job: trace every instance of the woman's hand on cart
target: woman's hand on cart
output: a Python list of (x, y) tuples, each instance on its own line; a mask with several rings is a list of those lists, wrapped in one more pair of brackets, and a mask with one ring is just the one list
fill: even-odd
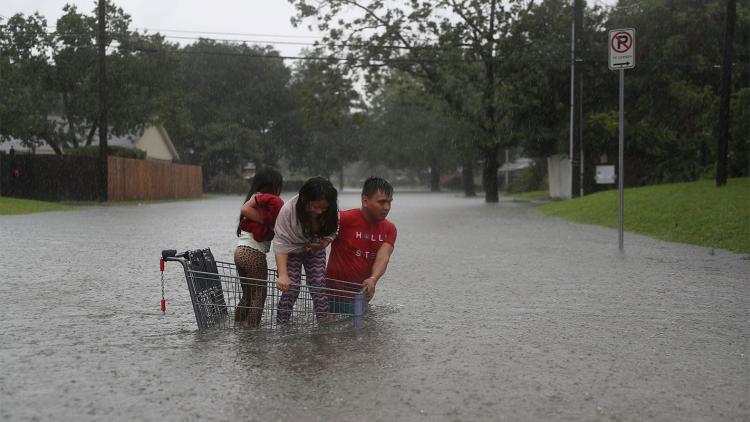
[(292, 284), (291, 279), (287, 276), (279, 275), (276, 282), (277, 289), (282, 290), (280, 291), (286, 292)]

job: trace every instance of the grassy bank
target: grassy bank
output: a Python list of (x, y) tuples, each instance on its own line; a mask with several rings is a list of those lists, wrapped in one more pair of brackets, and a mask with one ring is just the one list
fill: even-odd
[(97, 206), (133, 206), (155, 204), (175, 202), (196, 201), (210, 199), (216, 199), (225, 196), (220, 194), (203, 194), (200, 198), (174, 198), (164, 199), (142, 200), (136, 200), (111, 201), (103, 203), (96, 201), (65, 201), (64, 204), (76, 207)]
[(0, 215), (6, 215), (25, 214), (52, 211), (62, 211), (73, 210), (73, 207), (58, 203), (33, 200), (4, 197), (0, 197)]
[[(750, 178), (730, 179), (726, 187), (716, 188), (713, 180), (675, 184), (659, 185), (625, 190), (625, 230), (651, 236), (660, 239), (729, 250), (742, 253), (750, 253)], [(546, 215), (560, 217), (580, 223), (593, 224), (617, 228), (618, 191), (607, 191), (575, 199), (547, 204), (538, 208)]]
[(114, 201), (103, 203), (95, 201), (77, 201), (51, 202), (5, 197), (0, 197), (0, 215), (26, 214), (51, 211), (65, 211), (74, 210), (81, 207), (92, 206), (134, 206), (148, 204), (154, 204), (181, 201), (190, 201), (219, 198), (222, 195), (210, 194), (205, 194), (200, 198), (174, 199), (152, 200), (138, 200)]
[(548, 190), (538, 190), (540, 191), (535, 191), (519, 193), (509, 194), (514, 200), (521, 201), (545, 200), (549, 199), (549, 194)]

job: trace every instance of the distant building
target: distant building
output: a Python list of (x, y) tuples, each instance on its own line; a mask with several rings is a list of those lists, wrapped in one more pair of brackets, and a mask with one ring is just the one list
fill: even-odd
[(517, 171), (526, 169), (530, 167), (534, 164), (533, 159), (529, 158), (525, 158), (521, 157), (516, 159), (516, 160), (503, 163), (498, 170), (499, 173), (511, 172), (515, 172)]
[[(160, 126), (149, 126), (139, 133), (130, 135), (120, 136), (110, 136), (108, 140), (108, 145), (130, 148), (136, 148), (146, 152), (147, 159), (169, 162), (178, 161), (180, 157), (173, 144), (168, 134), (164, 128)], [(46, 143), (34, 148), (30, 148), (26, 146), (18, 139), (12, 138), (10, 140), (0, 143), (0, 151), (7, 153), (12, 149), (17, 153), (55, 154), (54, 150)], [(93, 140), (92, 145), (98, 146), (98, 136), (95, 136)]]
[(533, 166), (534, 164), (533, 159), (529, 158), (521, 157), (511, 161), (507, 161), (500, 166), (498, 170), (498, 176), (503, 178), (503, 186), (506, 190), (509, 185), (520, 172)]
[(251, 179), (255, 176), (256, 170), (256, 164), (252, 161), (248, 161), (247, 163), (243, 165), (241, 172), (241, 177), (246, 180), (250, 180)]

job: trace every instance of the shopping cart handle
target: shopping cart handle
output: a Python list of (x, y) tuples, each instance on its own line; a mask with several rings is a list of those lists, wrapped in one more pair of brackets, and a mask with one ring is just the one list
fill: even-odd
[(177, 255), (177, 251), (175, 250), (162, 250), (161, 254), (163, 259), (174, 257)]

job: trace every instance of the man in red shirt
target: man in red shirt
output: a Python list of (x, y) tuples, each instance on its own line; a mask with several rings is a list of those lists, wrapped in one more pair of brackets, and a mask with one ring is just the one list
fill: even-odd
[[(383, 178), (371, 177), (364, 182), (361, 199), (362, 208), (340, 211), (338, 235), (331, 245), (331, 251), (326, 272), (328, 288), (358, 293), (362, 287), (367, 286), (367, 301), (371, 300), (375, 292), (377, 282), (385, 272), (396, 241), (397, 233), (396, 226), (386, 219), (391, 207), (393, 187)], [(334, 312), (347, 312), (355, 294), (335, 294), (329, 294), (329, 300), (333, 306)]]

